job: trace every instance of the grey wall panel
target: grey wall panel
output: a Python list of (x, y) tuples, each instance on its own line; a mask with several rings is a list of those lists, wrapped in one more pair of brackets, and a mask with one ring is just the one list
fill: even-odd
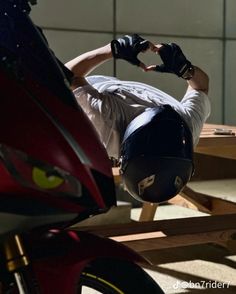
[(225, 82), (225, 110), (226, 124), (229, 124), (236, 125), (236, 78), (235, 80), (236, 72), (236, 40), (234, 41), (228, 41), (226, 44), (226, 61)]
[(236, 19), (235, 15), (236, 11), (236, 1), (234, 0), (226, 0), (226, 36), (229, 38), (236, 38)]
[(223, 21), (222, 8), (222, 0), (197, 0), (199, 1), (191, 0), (150, 0), (146, 1), (140, 0), (117, 0), (117, 30), (123, 32), (138, 32), (158, 34), (176, 35), (205, 36), (216, 36), (214, 37), (222, 36), (222, 25)]
[[(56, 55), (61, 61), (66, 62), (85, 52), (96, 48), (104, 45), (110, 42), (111, 38), (111, 34), (94, 33), (72, 32), (64, 31), (44, 30), (44, 32), (52, 49)], [(109, 75), (113, 75), (113, 62), (112, 60), (99, 67), (94, 73)]]
[(52, 28), (76, 29), (83, 30), (92, 30), (113, 31), (113, 0), (68, 0), (70, 1), (62, 0), (39, 0), (37, 6), (33, 6), (32, 13), (32, 19), (37, 23), (42, 26)]

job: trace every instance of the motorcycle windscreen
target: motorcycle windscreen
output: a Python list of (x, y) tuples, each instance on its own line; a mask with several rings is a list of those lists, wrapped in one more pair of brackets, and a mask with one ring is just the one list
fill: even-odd
[[(20, 69), (14, 73), (20, 78), (24, 75), (24, 69), (31, 73), (32, 77), (44, 85), (56, 94), (61, 99), (67, 103), (75, 106), (76, 104), (75, 100), (70, 90), (65, 84), (69, 84), (69, 79), (72, 78), (72, 74), (60, 61), (56, 59), (52, 51), (49, 49), (47, 41), (43, 34), (41, 29), (35, 26), (32, 22), (29, 16), (30, 8), (27, 1), (23, 1), (15, 0), (11, 1), (7, 0), (1, 0), (0, 4), (0, 8), (2, 15), (0, 18), (0, 43), (1, 51), (5, 49), (11, 52), (15, 63), (15, 70), (20, 64)], [(14, 72), (14, 68), (10, 68), (8, 69)]]

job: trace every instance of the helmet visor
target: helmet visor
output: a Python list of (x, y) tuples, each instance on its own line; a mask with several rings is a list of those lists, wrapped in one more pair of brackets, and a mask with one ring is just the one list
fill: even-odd
[(138, 156), (171, 157), (185, 159), (192, 161), (193, 153), (193, 149), (192, 136), (190, 130), (182, 120), (170, 119), (163, 119), (151, 122), (142, 127), (139, 128), (135, 131), (123, 142), (121, 150), (122, 161), (123, 169), (125, 164), (131, 159)]

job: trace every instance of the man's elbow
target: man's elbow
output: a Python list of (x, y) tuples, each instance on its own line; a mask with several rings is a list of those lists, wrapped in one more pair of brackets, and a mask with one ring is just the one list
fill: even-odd
[(74, 90), (79, 87), (83, 86), (88, 85), (88, 83), (84, 77), (73, 77), (71, 84), (71, 90)]
[(202, 89), (200, 89), (201, 91), (207, 94), (208, 94), (209, 90), (209, 86), (210, 80), (209, 82), (209, 77), (205, 72), (204, 75), (205, 73), (204, 81), (202, 87)]
[(191, 88), (195, 90), (204, 92), (204, 93), (208, 94), (209, 90), (209, 77), (204, 71), (197, 67), (195, 67), (195, 71), (193, 76), (191, 80), (188, 81), (189, 85), (189, 88)]

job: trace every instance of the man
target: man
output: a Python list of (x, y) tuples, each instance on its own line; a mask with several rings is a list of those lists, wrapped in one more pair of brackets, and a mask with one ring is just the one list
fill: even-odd
[[(202, 127), (210, 112), (210, 106), (208, 96), (207, 98), (209, 81), (207, 74), (187, 60), (179, 46), (173, 43), (155, 45), (135, 34), (112, 41), (112, 43), (80, 55), (65, 65), (75, 74), (72, 85), (76, 99), (88, 116), (98, 132), (103, 143), (107, 150), (109, 156), (120, 160), (123, 179), (126, 188), (130, 194), (141, 201), (160, 202), (165, 201), (178, 194), (190, 179), (194, 169), (192, 156), (193, 152), (193, 147), (197, 144)], [(86, 77), (92, 70), (111, 58), (120, 58), (140, 67), (145, 71), (152, 71), (172, 73), (186, 80), (187, 84), (187, 90), (181, 102), (153, 87), (138, 82), (122, 81), (115, 78), (102, 76), (94, 76)], [(163, 64), (147, 66), (137, 58), (138, 54), (147, 50), (160, 54)]]

